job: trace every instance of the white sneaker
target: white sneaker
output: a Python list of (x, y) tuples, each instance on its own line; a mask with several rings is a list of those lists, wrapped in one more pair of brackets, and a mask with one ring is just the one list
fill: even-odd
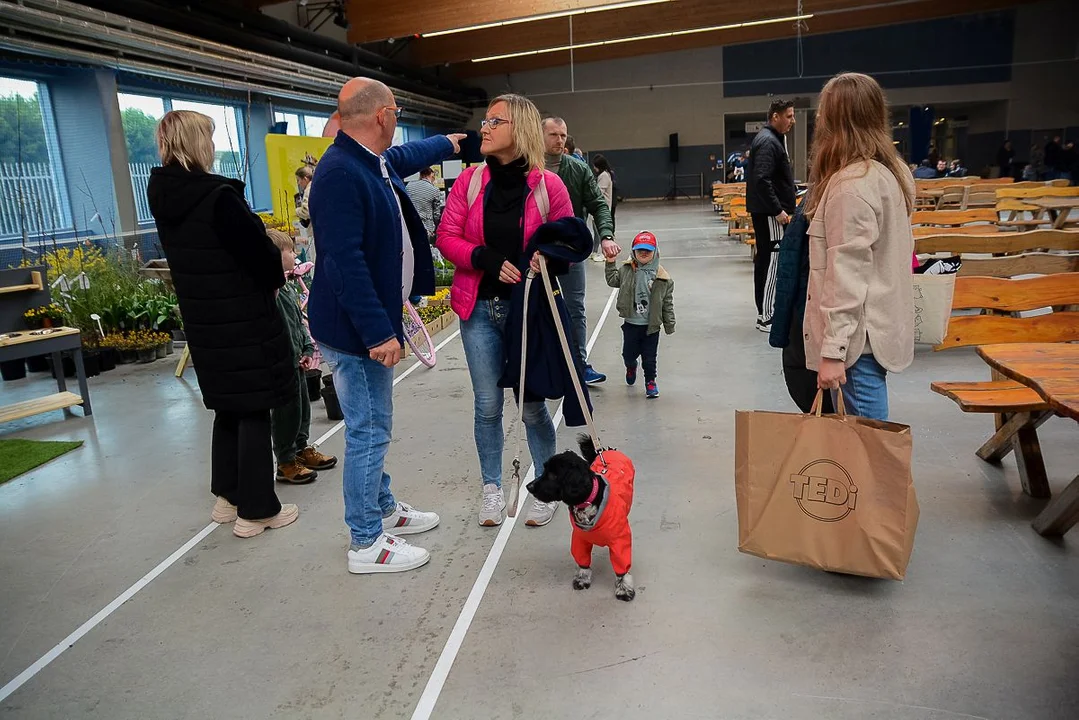
[(525, 525), (531, 527), (540, 527), (550, 523), (559, 504), (559, 502), (546, 503), (536, 500), (533, 505), (526, 518)]
[(503, 523), (503, 512), (507, 505), (503, 489), (492, 483), (483, 485), (483, 493), (482, 508), (479, 514), (479, 525), (485, 527), (497, 527)]
[(595, 262), (599, 263), (600, 262), (605, 262), (605, 257), (600, 253), (593, 254), (591, 259)]
[(430, 560), (430, 552), (412, 545), (397, 537), (383, 533), (369, 548), (357, 549), (350, 549), (347, 554), (348, 560), (348, 571), (353, 574), (387, 573), (408, 571), (422, 566)]
[(211, 516), (212, 521), (221, 524), (226, 524), (231, 523), (237, 520), (237, 507), (229, 502), (223, 497), (217, 497)]
[(436, 513), (418, 511), (406, 503), (398, 502), (395, 510), (391, 515), (383, 519), (384, 532), (391, 532), (396, 535), (406, 535), (423, 533), (438, 526), (440, 519)]

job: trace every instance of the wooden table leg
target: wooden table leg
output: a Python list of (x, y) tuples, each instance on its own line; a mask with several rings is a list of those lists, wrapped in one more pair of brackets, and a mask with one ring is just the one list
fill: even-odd
[(1017, 431), (1014, 442), (1016, 460), (1023, 491), (1029, 496), (1037, 498), (1047, 498), (1052, 496), (1042, 455), (1036, 427), (1028, 424)]
[(186, 343), (183, 349), (182, 349), (178, 363), (176, 368), (175, 375), (179, 379), (183, 374), (190, 357), (190, 352), (189, 347)]
[(1024, 413), (1011, 414), (1007, 416), (1007, 421), (1003, 423), (990, 439), (985, 442), (975, 453), (982, 459), (993, 464), (998, 464), (1014, 449), (1013, 440), (1021, 428), (1029, 425), (1036, 429), (1053, 415), (1047, 412), (1037, 413)]
[(1033, 521), (1032, 526), (1038, 533), (1044, 536), (1062, 536), (1079, 521), (1079, 475), (1057, 496), (1053, 499)]

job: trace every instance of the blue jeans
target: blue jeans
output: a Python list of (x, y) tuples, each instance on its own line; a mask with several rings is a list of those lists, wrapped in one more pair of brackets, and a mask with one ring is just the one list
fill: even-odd
[[(847, 414), (883, 421), (888, 421), (889, 410), (886, 380), (887, 371), (877, 362), (872, 354), (863, 354), (852, 366), (846, 369), (846, 383), (841, 386)], [(838, 408), (836, 391), (832, 391), (833, 402)]]
[(333, 375), (334, 385), (345, 420), (345, 453), (343, 465), (343, 487), (346, 523), (349, 527), (353, 545), (368, 547), (383, 533), (383, 518), (396, 508), (396, 500), (390, 490), (390, 477), (384, 470), (384, 462), (391, 441), (392, 425), (392, 396), (394, 371), (367, 357), (342, 352), (321, 344), (321, 352)]
[(576, 343), (578, 352), (582, 365), (588, 366), (586, 346), (587, 342), (587, 322), (585, 308), (586, 280), (586, 263), (570, 264), (569, 271), (558, 278), (559, 283), (567, 310), (571, 320), (571, 326), (570, 330)]
[[(470, 318), (461, 322), (461, 335), (474, 393), (474, 431), (483, 484), (494, 484), (501, 487), (504, 442), (503, 413), (505, 390), (497, 385), (504, 371), (506, 340), (505, 327), (509, 305), (508, 301), (480, 299)], [(528, 444), (537, 477), (541, 474), (548, 459), (554, 454), (556, 446), (555, 428), (545, 402), (524, 402), (523, 416)]]

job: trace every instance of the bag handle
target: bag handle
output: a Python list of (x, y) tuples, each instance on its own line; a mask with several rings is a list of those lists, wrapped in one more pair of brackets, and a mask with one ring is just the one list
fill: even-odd
[[(818, 418), (822, 417), (823, 401), (824, 388), (819, 388), (810, 410), (810, 414), (815, 414)], [(837, 399), (837, 410), (836, 415), (840, 417), (846, 417), (846, 412), (842, 389), (836, 393)]]

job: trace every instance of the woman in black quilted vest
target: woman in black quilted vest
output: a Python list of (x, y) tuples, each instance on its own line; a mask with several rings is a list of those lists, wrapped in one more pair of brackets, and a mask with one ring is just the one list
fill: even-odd
[(280, 254), (266, 234), (264, 224), (247, 206), (242, 182), (210, 173), (214, 159), (213, 120), (193, 111), (171, 111), (161, 119), (156, 133), (163, 167), (153, 168), (147, 191), (149, 203), (168, 262), (184, 322), (186, 336), (205, 405), (215, 412), (211, 453), (211, 490), (217, 498), (211, 519), (220, 523), (235, 522), (234, 535), (248, 537), (291, 524), (299, 516), (296, 505), (281, 505), (274, 490), (275, 469), (272, 451), (270, 410), (288, 403), (298, 392), (295, 364), (287, 330), (275, 304), (275, 293), (284, 283)]

